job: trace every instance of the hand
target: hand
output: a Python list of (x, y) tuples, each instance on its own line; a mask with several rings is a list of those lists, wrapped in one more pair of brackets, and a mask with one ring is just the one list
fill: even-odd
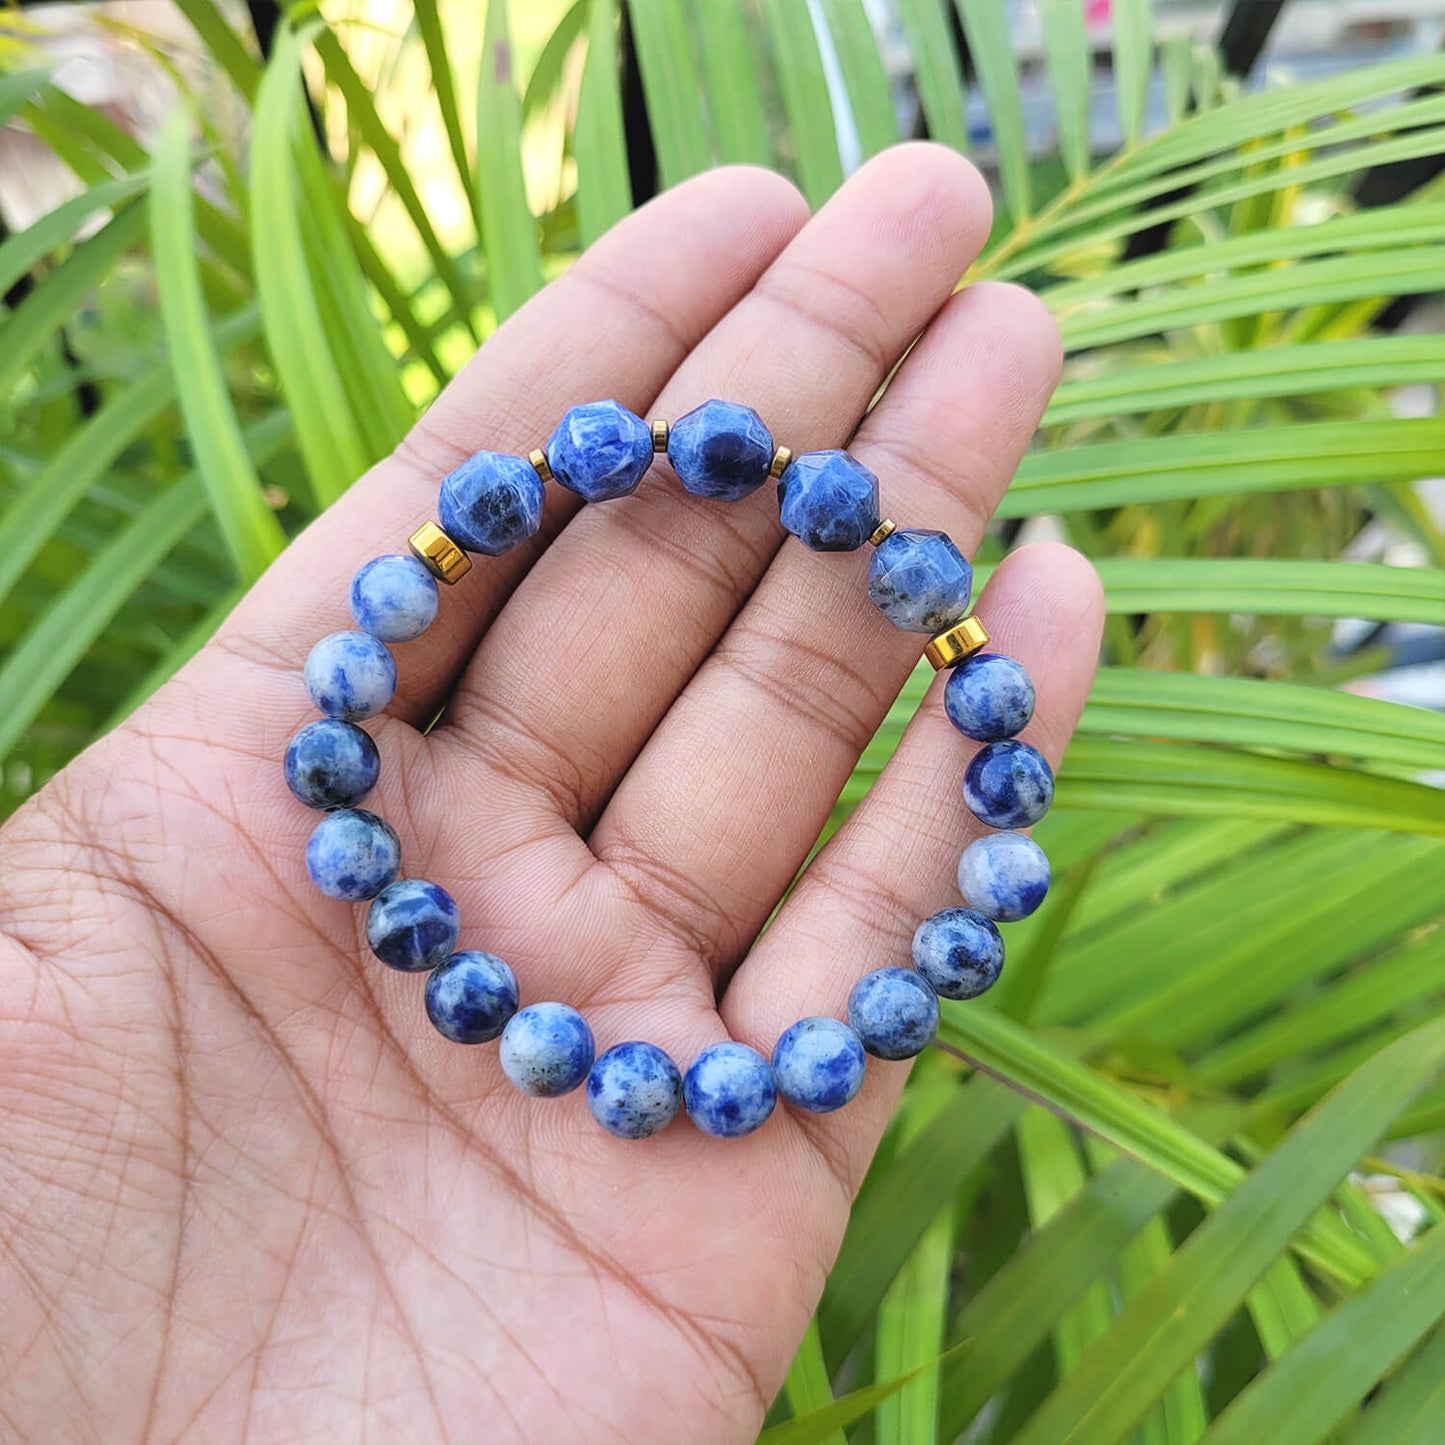
[[(784, 180), (752, 169), (719, 170), (680, 187), (631, 216), (496, 333), (403, 444), (290, 547), (202, 652), (125, 725), (86, 752), (9, 821), (0, 852), (0, 1299), (6, 1431), (25, 1439), (743, 1441), (756, 1431), (824, 1284), (854, 1192), (908, 1070), (871, 1059), (861, 1096), (839, 1114), (804, 1118), (784, 1108), (745, 1141), (714, 1141), (682, 1120), (650, 1143), (619, 1142), (595, 1126), (580, 1095), (542, 1102), (513, 1092), (491, 1046), (450, 1045), (425, 1021), (421, 980), (380, 966), (360, 934), (365, 910), (318, 895), (302, 864), (314, 815), (287, 793), (279, 760), (309, 708), (300, 668), (314, 640), (344, 626), (350, 574), (434, 515), (439, 478), (472, 450), (536, 447), (570, 403), (613, 396), (643, 416), (677, 416), (712, 395), (751, 404), (793, 450), (847, 445), (881, 477), (885, 514), (948, 532), (971, 553), (1035, 428), (1060, 366), (1052, 320), (1027, 292), (992, 284), (952, 293), (990, 228), (986, 188), (965, 160), (933, 146), (904, 146), (867, 165), (815, 218)], [(439, 882), (460, 902), (464, 946), (490, 949), (513, 964), (526, 1002), (554, 998), (585, 1009), (600, 1046), (647, 1037), (681, 1062), (728, 1034), (764, 1049), (799, 1015), (841, 1012), (852, 983), (870, 968), (905, 962), (916, 922), (950, 900), (967, 817), (957, 793), (966, 751), (932, 693), (880, 781), (754, 941), (805, 858), (854, 762), (918, 657), (921, 637), (898, 633), (866, 599), (867, 555), (817, 556), (783, 536), (771, 487), (732, 507), (689, 498), (660, 466), (633, 498), (586, 509), (552, 486), (541, 537), (445, 590), (437, 624), (398, 652), (401, 683), (389, 714), (374, 721), (383, 779), (367, 802), (399, 830), (406, 874)], [(1103, 610), (1093, 573), (1073, 552), (1026, 547), (1000, 567), (979, 607), (996, 643), (1032, 669), (1041, 702), (1028, 734), (1056, 763), (1089, 687)], [(870, 399), (920, 331), (884, 399), (864, 417)]]

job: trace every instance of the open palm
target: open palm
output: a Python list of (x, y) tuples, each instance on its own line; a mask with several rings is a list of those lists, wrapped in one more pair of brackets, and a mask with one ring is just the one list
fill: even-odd
[[(579, 1095), (539, 1102), (510, 1089), (492, 1047), (452, 1046), (426, 1024), (420, 980), (379, 966), (359, 934), (364, 911), (320, 896), (301, 858), (314, 818), (284, 788), (279, 761), (291, 732), (311, 715), (299, 669), (314, 640), (343, 625), (350, 573), (434, 515), (438, 479), (472, 449), (539, 446), (568, 404), (610, 396), (643, 415), (676, 416), (712, 395), (751, 404), (793, 450), (845, 445), (882, 478), (884, 509), (902, 524), (944, 528), (971, 550), (1035, 427), (1059, 366), (1053, 323), (1028, 294), (993, 284), (950, 294), (988, 232), (988, 199), (976, 172), (952, 152), (911, 145), (873, 161), (814, 219), (784, 180), (757, 170), (721, 170), (676, 189), (623, 223), (497, 333), (406, 441), (286, 552), (206, 649), (128, 723), (92, 748), (8, 823), (0, 852), (0, 1296), (5, 1425), (23, 1439), (301, 1439), (746, 1440), (757, 1428), (819, 1294), (857, 1185), (907, 1070), (873, 1060), (860, 1098), (835, 1116), (778, 1113), (760, 1133), (729, 1144), (678, 1124), (649, 1143), (623, 1143), (595, 1127)], [(660, 466), (632, 498), (587, 509), (553, 488), (540, 537), (445, 590), (441, 618), (421, 641), (400, 646), (397, 700), (373, 727), (384, 763), (373, 806), (402, 836), (405, 874), (442, 884), (462, 907), (462, 943), (509, 960), (527, 1001), (554, 998), (585, 1009), (602, 1049), (629, 1037), (654, 1039), (681, 1062), (728, 1034), (764, 1049), (799, 1015), (838, 1012), (857, 977), (906, 957), (915, 922), (947, 901), (966, 818), (956, 790), (968, 754), (931, 694), (880, 782), (757, 937), (806, 857), (844, 781), (919, 653), (866, 600), (866, 556), (817, 556), (784, 537), (768, 490), (732, 507), (688, 497)], [(1040, 546), (1011, 556), (980, 606), (999, 646), (1030, 666), (1041, 700), (1029, 737), (1057, 762), (1089, 684), (1101, 609), (1090, 569), (1068, 550)], [(859, 423), (881, 383), (922, 331), (881, 402)]]

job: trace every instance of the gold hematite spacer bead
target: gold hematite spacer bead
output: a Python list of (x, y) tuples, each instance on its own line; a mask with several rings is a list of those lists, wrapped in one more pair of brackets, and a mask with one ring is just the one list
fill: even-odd
[(787, 446), (779, 446), (775, 451), (769, 470), (769, 475), (775, 480), (779, 478), (792, 461), (793, 454)]
[(937, 671), (957, 665), (983, 649), (989, 641), (988, 633), (981, 622), (974, 616), (969, 616), (933, 637), (924, 649), (924, 655)]
[(872, 546), (877, 547), (897, 530), (897, 525), (892, 518), (884, 518), (870, 536), (868, 540)]
[(655, 418), (651, 423), (652, 444), (654, 453), (661, 454), (667, 451), (669, 436), (669, 422), (664, 418)]
[(412, 551), (437, 578), (450, 585), (454, 584), (470, 570), (472, 564), (464, 551), (435, 523), (426, 522), (409, 537), (409, 545)]
[(536, 471), (541, 480), (545, 483), (552, 480), (552, 473), (545, 453), (542, 449), (538, 448), (532, 450), (529, 454), (529, 461)]

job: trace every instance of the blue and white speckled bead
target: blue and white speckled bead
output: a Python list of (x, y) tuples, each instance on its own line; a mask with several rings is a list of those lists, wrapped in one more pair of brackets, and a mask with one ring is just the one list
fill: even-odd
[(338, 631), (325, 636), (315, 644), (307, 658), (304, 671), (305, 685), (315, 706), (329, 717), (353, 722), (373, 716), (384, 710), (394, 694), (397, 678), (395, 662), (385, 644), (368, 633), (360, 631)]
[(320, 809), (356, 806), (377, 783), (380, 767), (379, 751), (370, 736), (354, 724), (325, 717), (304, 725), (291, 739), (284, 758), (284, 773), (288, 787), (297, 799), (308, 806)]
[(1054, 775), (1046, 759), (1030, 745), (1013, 738), (983, 746), (969, 763), (963, 782), (963, 797), (970, 810), (983, 822), (994, 828), (1014, 829), (1032, 826), (1047, 813), (1054, 796)]
[(753, 408), (713, 399), (686, 414), (670, 426), (667, 453), (671, 465), (683, 487), (692, 494), (714, 500), (737, 501), (753, 492), (767, 479), (774, 451), (772, 436)]
[(500, 1063), (507, 1078), (521, 1091), (535, 1097), (558, 1097), (578, 1087), (586, 1078), (595, 1058), (595, 1043), (591, 1029), (577, 1009), (555, 1002), (542, 1002), (520, 1009), (504, 1027), (499, 1047)]
[(608, 400), (573, 406), (566, 412), (548, 442), (546, 452), (548, 467), (558, 483), (592, 503), (624, 497), (633, 493), (653, 461), (654, 450), (651, 430), (644, 421), (615, 401)]
[(596, 1059), (587, 1078), (586, 1098), (591, 1114), (602, 1127), (619, 1138), (637, 1140), (657, 1134), (671, 1123), (682, 1102), (682, 1075), (674, 1062), (661, 1048), (648, 1042), (632, 1041), (613, 1046)]
[(781, 524), (812, 550), (826, 552), (853, 551), (863, 546), (880, 524), (878, 478), (844, 450), (825, 450), (806, 453), (793, 460), (778, 480)]
[(1003, 939), (995, 923), (974, 908), (952, 907), (938, 912), (920, 924), (912, 940), (912, 959), (915, 968), (941, 998), (964, 1000), (979, 996), (993, 986), (1002, 971), (1005, 954)]
[(773, 1072), (767, 1059), (753, 1048), (727, 1040), (704, 1049), (685, 1072), (683, 1084), (684, 1102), (688, 1115), (698, 1129), (717, 1138), (737, 1138), (754, 1132), (766, 1122), (776, 1106), (777, 1092)]
[(539, 531), (544, 501), (544, 487), (536, 470), (525, 457), (479, 450), (442, 480), (438, 513), (443, 530), (466, 551), (497, 557)]
[(472, 1045), (487, 1042), (499, 1036), (519, 1006), (518, 982), (509, 966), (495, 955), (477, 950), (464, 950), (452, 954), (428, 974), (425, 991), (425, 1008), (432, 1025), (446, 1038), (456, 1043)]
[(1051, 872), (1047, 858), (1042, 849), (1026, 835), (1015, 832), (1003, 832), (978, 838), (963, 851), (958, 870), (958, 885), (966, 903), (990, 919), (1001, 922), (1017, 921), (1032, 914), (1044, 900), (1050, 884)]
[(394, 830), (380, 816), (362, 809), (339, 809), (325, 815), (314, 828), (306, 848), (306, 867), (315, 886), (326, 896), (347, 901), (360, 901), (374, 897), (395, 880), (400, 864), (400, 843)]
[(936, 1033), (939, 1017), (937, 997), (927, 981), (911, 969), (888, 967), (868, 973), (854, 986), (848, 1002), (848, 1022), (868, 1053), (887, 1060), (900, 1060), (914, 1057), (927, 1046)]
[(435, 619), (439, 603), (439, 593), (435, 579), (423, 563), (413, 556), (391, 554), (375, 558), (363, 565), (354, 576), (349, 597), (351, 613), (359, 628), (384, 642), (401, 642), (415, 639), (424, 633)]
[(851, 1102), (863, 1083), (866, 1061), (863, 1045), (854, 1030), (833, 1018), (818, 1016), (799, 1019), (780, 1035), (771, 1060), (777, 1090), (790, 1104), (810, 1112), (827, 1114)]
[(1013, 658), (994, 653), (979, 653), (950, 670), (944, 689), (944, 707), (950, 721), (963, 735), (980, 742), (1002, 741), (1021, 732), (1031, 719), (1035, 705), (1035, 689), (1027, 670)]
[(454, 950), (460, 931), (459, 909), (449, 893), (437, 885), (421, 879), (402, 879), (389, 884), (371, 903), (366, 920), (366, 936), (372, 952), (385, 964), (402, 972), (426, 972), (441, 963)]
[(899, 529), (877, 546), (870, 564), (868, 588), (871, 601), (901, 630), (934, 634), (962, 619), (967, 613), (972, 584), (972, 567), (949, 537), (942, 532), (924, 529)]

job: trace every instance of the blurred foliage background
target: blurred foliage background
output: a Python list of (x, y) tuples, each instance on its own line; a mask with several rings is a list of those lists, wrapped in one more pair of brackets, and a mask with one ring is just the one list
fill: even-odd
[[(763, 1438), (772, 1441), (1438, 1441), (1445, 1437), (1445, 1086), (1445, 810), (1442, 712), (1372, 697), (1401, 627), (1445, 624), (1445, 539), (1421, 483), (1443, 470), (1445, 339), (1398, 299), (1438, 291), (1445, 271), (1445, 57), (1427, 54), (1248, 90), (1187, 36), (1155, 43), (1150, 0), (1118, 0), (1104, 41), (1083, 0), (1038, 0), (1042, 53), (1023, 66), (993, 0), (898, 0), (882, 40), (861, 0), (597, 0), (475, 8), (436, 0), (237, 7), (182, 0), (173, 7), (95, 7), (89, 22), (148, 79), (143, 114), (89, 100), (47, 60), (46, 26), (21, 9), (0, 14), (0, 102), (8, 212), (0, 263), (0, 806), (8, 810), (170, 674), (298, 528), (383, 453), (492, 328), (602, 230), (657, 189), (722, 160), (780, 166), (819, 204), (859, 159), (912, 133), (975, 152), (997, 178), (998, 224), (974, 275), (1015, 278), (1040, 289), (1057, 313), (1070, 352), (1064, 381), (980, 556), (985, 569), (1023, 536), (1063, 535), (1097, 559), (1110, 601), (1105, 663), (1041, 834), (1059, 880), (1044, 910), (1011, 931), (1009, 971), (987, 1002), (947, 1008), (943, 1049), (922, 1060), (860, 1197), (836, 1269)], [(917, 675), (863, 760), (834, 817), (843, 818), (885, 760), (928, 678)], [(1049, 95), (1051, 144), (1041, 150), (1025, 112), (1029, 77)]]

